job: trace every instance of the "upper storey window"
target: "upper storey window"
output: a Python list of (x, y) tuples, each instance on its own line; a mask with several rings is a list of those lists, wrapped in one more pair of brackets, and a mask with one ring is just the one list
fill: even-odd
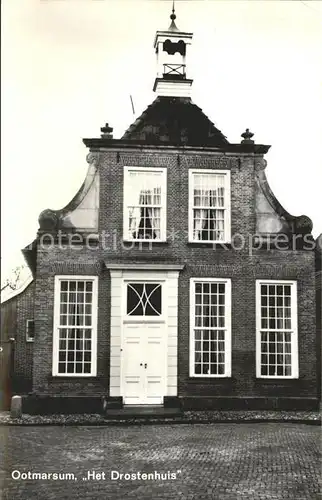
[(124, 239), (128, 241), (145, 241), (149, 240), (162, 241), (166, 241), (166, 168), (146, 168), (124, 167), (124, 220), (123, 224), (124, 232)]
[(230, 242), (230, 171), (200, 170), (189, 170), (189, 241), (194, 242), (202, 241), (205, 242)]

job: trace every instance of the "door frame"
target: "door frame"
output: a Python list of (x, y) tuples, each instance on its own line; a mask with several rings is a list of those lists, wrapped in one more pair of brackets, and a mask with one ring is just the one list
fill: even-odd
[(180, 272), (184, 270), (185, 264), (177, 263), (167, 263), (158, 261), (154, 262), (119, 262), (117, 263), (105, 260), (104, 264), (110, 275), (110, 329), (109, 333), (110, 337), (109, 360), (109, 398), (122, 397), (121, 390), (121, 362), (120, 364), (121, 350), (122, 310), (121, 306), (123, 285), (122, 284), (123, 277), (130, 278), (134, 280), (146, 273), (149, 280), (153, 271), (152, 279), (166, 280), (168, 288), (168, 292), (166, 297), (167, 303), (167, 310), (165, 313), (167, 324), (167, 344), (165, 350), (167, 354), (167, 378), (166, 383), (165, 396), (177, 397), (178, 393), (178, 350), (179, 346), (178, 331), (178, 318), (179, 312), (178, 305), (179, 280)]
[[(120, 334), (121, 338), (120, 369), (120, 394), (123, 399), (125, 393), (124, 374), (124, 365), (123, 361), (124, 357), (124, 324), (160, 324), (164, 326), (163, 353), (163, 363), (162, 384), (163, 394), (160, 404), (163, 404), (163, 399), (166, 394), (167, 383), (167, 340), (168, 336), (167, 323), (167, 317), (166, 313), (168, 304), (166, 291), (167, 287), (167, 277), (164, 272), (156, 271), (148, 271), (140, 270), (134, 271), (123, 271), (122, 284), (121, 307), (121, 314), (122, 318), (121, 325), (121, 330)], [(128, 320), (126, 311), (127, 305), (127, 282), (146, 283), (161, 283), (161, 316), (142, 319), (144, 317), (133, 317)], [(149, 403), (143, 402), (137, 404), (146, 405)]]

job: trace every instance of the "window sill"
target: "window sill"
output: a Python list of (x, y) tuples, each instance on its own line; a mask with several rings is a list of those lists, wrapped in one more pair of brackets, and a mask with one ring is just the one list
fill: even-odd
[(76, 382), (80, 380), (85, 381), (91, 381), (95, 380), (96, 381), (101, 379), (102, 377), (90, 375), (89, 376), (85, 375), (78, 374), (76, 375), (49, 375), (47, 378), (48, 381), (53, 382), (57, 382), (70, 381), (68, 382), (74, 381)]
[(288, 384), (299, 380), (299, 377), (274, 377), (270, 378), (262, 377), (256, 377), (255, 379), (255, 383), (259, 385), (265, 384), (270, 385), (285, 383)]
[(129, 248), (133, 247), (136, 248), (141, 246), (146, 247), (148, 247), (152, 245), (155, 246), (159, 246), (169, 245), (169, 242), (166, 240), (154, 240), (150, 239), (152, 240), (123, 240), (124, 249), (128, 247), (125, 245), (129, 245)]
[(231, 249), (233, 245), (229, 242), (213, 242), (193, 241), (188, 241), (186, 246), (193, 246), (199, 248), (212, 248), (215, 250), (222, 250)]
[(223, 383), (231, 382), (235, 382), (235, 378), (231, 376), (217, 376), (212, 376), (207, 377), (201, 376), (189, 376), (188, 381), (190, 383), (210, 383), (214, 383), (214, 381), (218, 382), (218, 383), (222, 382)]

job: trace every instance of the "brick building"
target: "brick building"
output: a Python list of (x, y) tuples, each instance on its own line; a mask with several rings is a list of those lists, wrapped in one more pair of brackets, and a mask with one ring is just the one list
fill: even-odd
[(35, 283), (32, 277), (28, 277), (19, 289), (13, 290), (1, 300), (1, 319), (0, 342), (0, 409), (8, 409), (10, 405), (10, 399), (13, 394), (26, 394), (32, 390), (33, 340), (34, 342), (34, 309), (33, 307)]
[(81, 189), (67, 206), (60, 211), (44, 210), (40, 215), (37, 239), (22, 252), (34, 274), (35, 328), (32, 393), (23, 402), (28, 411), (100, 411), (102, 406), (143, 405), (159, 405), (209, 409), (246, 408), (316, 408), (318, 401), (315, 266), (315, 244), (311, 235), (312, 223), (306, 216), (294, 217), (281, 206), (270, 189), (265, 176), (267, 145), (256, 144), (247, 128), (239, 144), (232, 144), (192, 100), (188, 55), (194, 34), (178, 30), (173, 11), (169, 30), (156, 32), (154, 47), (159, 67), (154, 86), (155, 100), (119, 139), (114, 139), (107, 123), (100, 137), (87, 139), (89, 170)]

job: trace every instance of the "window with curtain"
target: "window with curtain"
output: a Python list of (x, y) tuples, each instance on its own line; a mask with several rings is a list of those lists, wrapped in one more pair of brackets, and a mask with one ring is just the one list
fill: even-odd
[(294, 378), (298, 377), (298, 358), (297, 335), (297, 313), (296, 282), (286, 281), (281, 281), (277, 282), (269, 281), (258, 281), (256, 285), (257, 307), (257, 377), (274, 378)]
[(166, 169), (124, 167), (124, 240), (147, 240), (166, 241)]
[(230, 279), (200, 278), (192, 278), (190, 285), (190, 296), (191, 312), (190, 323), (191, 327), (190, 338), (190, 376), (197, 377), (226, 377), (231, 376), (231, 285)]
[(54, 327), (53, 350), (53, 376), (96, 376), (96, 349), (97, 327), (97, 277), (82, 277), (56, 276), (55, 281)]
[(230, 239), (230, 171), (190, 170), (189, 185), (189, 203), (190, 207), (189, 214), (189, 240), (195, 242), (199, 241), (210, 242), (228, 242)]

